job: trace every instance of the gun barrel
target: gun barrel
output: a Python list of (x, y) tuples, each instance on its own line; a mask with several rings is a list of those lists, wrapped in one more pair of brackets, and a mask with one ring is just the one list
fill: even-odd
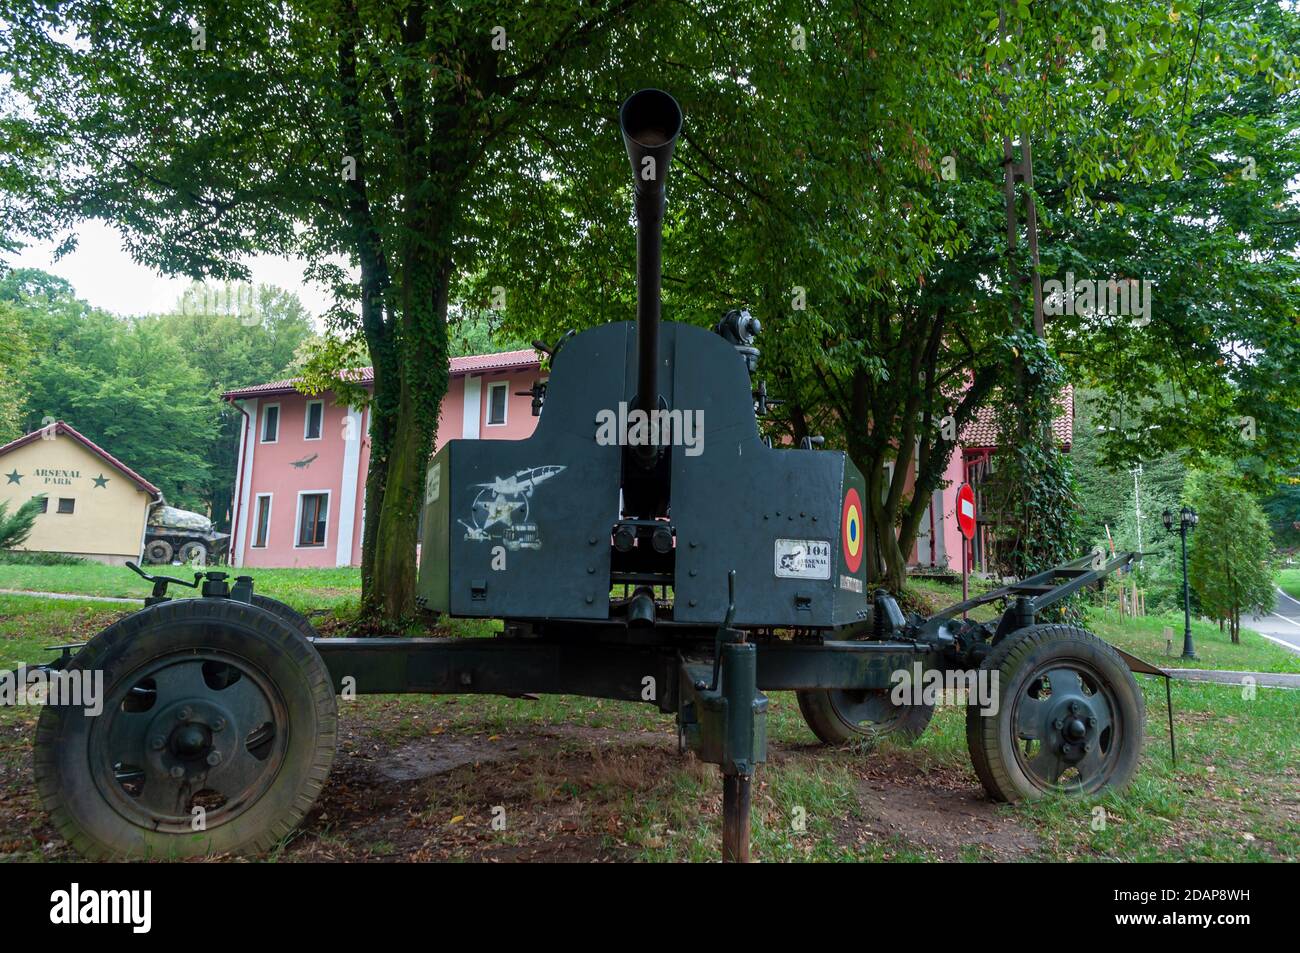
[[(619, 123), (632, 169), (635, 189), (634, 203), (638, 228), (637, 245), (637, 278), (638, 374), (636, 406), (649, 413), (658, 406), (658, 342), (661, 311), (661, 256), (663, 216), (666, 202), (664, 188), (670, 161), (682, 124), (682, 112), (674, 97), (658, 89), (643, 89), (630, 96), (620, 109)], [(650, 445), (638, 456), (644, 461), (654, 460), (659, 449)]]

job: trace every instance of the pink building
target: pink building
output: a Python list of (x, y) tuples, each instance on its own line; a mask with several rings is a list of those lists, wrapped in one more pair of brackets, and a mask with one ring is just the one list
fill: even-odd
[[(360, 565), (364, 518), (364, 489), (369, 456), (368, 413), (335, 404), (332, 391), (309, 397), (297, 391), (291, 379), (233, 390), (223, 395), (243, 411), (232, 521), (231, 558), (234, 566), (318, 567)], [(521, 439), (531, 435), (536, 424), (527, 390), (540, 378), (538, 353), (527, 349), (451, 359), (451, 384), (443, 403), (435, 451), (451, 439)], [(993, 408), (983, 408), (965, 429), (943, 475), (948, 486), (934, 493), (924, 517), (909, 565), (960, 570), (962, 541), (955, 519), (956, 491), (964, 481), (973, 484), (980, 513), (980, 486), (991, 471), (997, 443)], [(1073, 394), (1068, 387), (1062, 396), (1062, 412), (1052, 424), (1057, 438), (1068, 451), (1072, 438)], [(973, 545), (972, 568), (981, 563), (983, 526)], [(373, 381), (371, 368), (360, 372), (363, 385)], [(887, 476), (891, 478), (896, 463), (889, 463)]]
[[(983, 541), (987, 528), (983, 518), (982, 485), (994, 471), (998, 437), (995, 410), (991, 407), (981, 407), (959, 436), (958, 446), (949, 460), (943, 476), (948, 486), (935, 493), (922, 519), (916, 546), (908, 565), (925, 568), (948, 568), (959, 573), (962, 567), (961, 548), (964, 542), (956, 523), (956, 493), (962, 483), (970, 483), (975, 493), (978, 530), (969, 555), (971, 569), (982, 567), (984, 552)], [(1066, 386), (1059, 397), (1060, 413), (1053, 419), (1052, 430), (1057, 442), (1067, 453), (1071, 448), (1074, 417), (1073, 387)], [(909, 492), (914, 478), (914, 468), (908, 479)]]
[[(364, 519), (364, 490), (369, 456), (368, 411), (336, 405), (332, 391), (309, 397), (295, 390), (295, 380), (290, 379), (237, 389), (222, 395), (243, 412), (232, 519), (231, 559), (234, 566), (317, 567), (360, 565)], [(452, 439), (521, 439), (531, 434), (536, 424), (529, 395), (519, 395), (539, 379), (539, 357), (532, 349), (451, 359), (451, 384), (442, 406), (436, 447)], [(374, 372), (369, 367), (360, 372), (362, 385), (372, 386)]]

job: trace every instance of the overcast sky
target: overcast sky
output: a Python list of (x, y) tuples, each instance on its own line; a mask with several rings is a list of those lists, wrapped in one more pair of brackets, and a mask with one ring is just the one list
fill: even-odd
[[(184, 278), (167, 278), (133, 261), (123, 248), (116, 231), (99, 221), (86, 221), (78, 228), (79, 244), (77, 249), (57, 262), (53, 260), (54, 243), (31, 243), (19, 253), (4, 255), (3, 260), (11, 266), (39, 268), (69, 280), (78, 296), (96, 307), (122, 315), (163, 312), (171, 309), (190, 282)], [(317, 318), (328, 308), (329, 296), (319, 285), (303, 283), (301, 262), (268, 256), (259, 256), (248, 261), (254, 283), (272, 284), (297, 293), (310, 313)]]

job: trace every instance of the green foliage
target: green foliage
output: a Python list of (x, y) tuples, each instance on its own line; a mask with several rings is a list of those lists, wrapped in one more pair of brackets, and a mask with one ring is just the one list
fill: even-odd
[(1196, 592), (1201, 613), (1227, 623), (1234, 643), (1238, 641), (1242, 613), (1270, 610), (1274, 603), (1274, 558), (1271, 537), (1266, 517), (1251, 493), (1229, 471), (1218, 469), (1210, 471), (1195, 471), (1189, 477), (1187, 489), (1188, 502), (1197, 511), (1199, 520), (1189, 539), (1189, 579)]
[[(1264, 475), (1300, 447), (1295, 378), (1296, 202), (1284, 185), (1296, 172), (1297, 12), (1284, 4), (1080, 0), (981, 8), (930, 0), (871, 7), (849, 2), (686, 5), (555, 1), (512, 7), (476, 0), (444, 9), (425, 3), (230, 2), (204, 11), (205, 44), (192, 44), (192, 8), (170, 0), (145, 8), (54, 0), (0, 0), (12, 108), (0, 108), (0, 134), (9, 158), (0, 173), (0, 229), (55, 237), (79, 218), (98, 215), (124, 227), (136, 256), (165, 270), (238, 279), (248, 252), (300, 253), (338, 293), (328, 326), (335, 339), (309, 370), (324, 381), (366, 352), (376, 371), (366, 552), (383, 557), (362, 574), (386, 587), (398, 611), (410, 606), (418, 483), (447, 383), (448, 305), (475, 312), (504, 289), (503, 329), (525, 341), (633, 315), (633, 231), (628, 222), (628, 171), (612, 121), (619, 100), (637, 86), (658, 85), (679, 96), (688, 121), (669, 182), (664, 316), (709, 324), (729, 305), (749, 304), (766, 325), (763, 372), (786, 403), (769, 427), (778, 434), (822, 433), (849, 452), (867, 478), (873, 553), (895, 582), (955, 442), (946, 419), (960, 426), (1015, 366), (1010, 344), (1029, 311), (1024, 255), (1008, 255), (1001, 194), (1004, 140), (1023, 135), (1035, 148), (1044, 272), (1157, 278), (1158, 314), (1145, 331), (1087, 315), (1050, 322), (1048, 342), (1078, 379), (1096, 385), (1125, 414), (1148, 398), (1163, 446), (1222, 452), (1243, 415), (1258, 421), (1258, 438), (1244, 449)], [(1046, 459), (1024, 466), (1064, 494), (1068, 479)], [(1259, 176), (1242, 181), (1248, 148)], [(493, 45), (493, 23), (505, 23), (505, 45)]]
[(1261, 504), (1269, 521), (1279, 546), (1294, 551), (1300, 547), (1300, 469), (1295, 469), (1283, 476), (1273, 489), (1263, 500)]
[[(1180, 16), (1174, 31), (1196, 30), (1200, 40), (1170, 65), (1113, 36), (1102, 58), (1149, 56), (1132, 81), (1116, 87), (1094, 119), (1113, 144), (1100, 161), (1123, 172), (1100, 181), (1067, 174), (1074, 139), (1063, 137), (1041, 163), (1038, 186), (1051, 239), (1043, 244), (1042, 273), (1047, 276), (1151, 281), (1151, 310), (1144, 318), (1083, 311), (1049, 318), (1049, 334), (1078, 381), (1097, 390), (1098, 410), (1107, 428), (1099, 447), (1107, 462), (1124, 469), (1174, 450), (1190, 462), (1237, 458), (1257, 489), (1293, 465), (1300, 448), (1300, 263), (1300, 217), (1293, 183), (1300, 172), (1300, 98), (1296, 97), (1300, 15), (1292, 5), (1235, 0), (1210, 7), (1169, 8)], [(1149, 85), (1175, 79), (1170, 88), (1184, 101), (1162, 114), (1135, 100)], [(1171, 135), (1168, 174), (1144, 175), (1148, 137)], [(1256, 49), (1249, 66), (1222, 69), (1240, 43)]]
[(0, 445), (22, 435), (21, 422), (22, 407), (25, 397), (23, 379), (30, 356), (26, 333), (12, 303), (0, 301)]
[(296, 295), (273, 286), (237, 284), (207, 285), (195, 283), (184, 293), (173, 312), (148, 318), (165, 334), (184, 344), (187, 363), (202, 375), (205, 414), (216, 416), (217, 428), (203, 451), (208, 470), (198, 489), (199, 509), (211, 513), (219, 531), (228, 531), (242, 413), (219, 397), (225, 391), (290, 376), (299, 354), (316, 339), (309, 316)]
[(462, 306), (454, 310), (449, 319), (448, 335), (449, 341), (449, 355), (455, 357), (521, 349), (529, 347), (532, 342), (505, 329), (492, 311)]
[(209, 407), (202, 375), (189, 364), (184, 346), (155, 322), (121, 319), (91, 308), (74, 297), (66, 283), (46, 287), (43, 294), (31, 294), (22, 270), (0, 285), (0, 300), (13, 301), (32, 345), (33, 357), (24, 381), (29, 393), (22, 429), (29, 431), (62, 419), (154, 482), (175, 505), (195, 507), (211, 468), (203, 452), (218, 431)]
[(1143, 592), (1148, 613), (1182, 609), (1181, 563), (1178, 536), (1164, 530), (1161, 513), (1166, 509), (1179, 510), (1187, 470), (1176, 454), (1162, 454), (1149, 458), (1145, 457), (1132, 467), (1110, 465), (1102, 461), (1103, 442), (1107, 436), (1105, 417), (1099, 414), (1096, 391), (1076, 389), (1074, 439), (1069, 462), (1078, 487), (1081, 542), (1090, 549), (1141, 551), (1145, 554), (1133, 574)]
[(985, 519), (991, 520), (988, 559), (996, 574), (1024, 578), (1079, 555), (1079, 509), (1068, 458), (1053, 435), (1052, 422), (1061, 412), (1059, 397), (1062, 382), (1061, 366), (1051, 358), (1043, 341), (1023, 331), (1014, 338), (1030, 384), (1022, 390), (1006, 384), (996, 409), (999, 449), (994, 462), (994, 474), (985, 487)]
[[(200, 21), (190, 4), (168, 0), (145, 9), (126, 3), (84, 4), (66, 0), (0, 0), (0, 55), (7, 65), (6, 106), (0, 110), (0, 139), (9, 147), (0, 180), (0, 229), (53, 238), (81, 218), (101, 217), (123, 228), (135, 257), (166, 272), (235, 280), (247, 277), (246, 256), (259, 252), (300, 255), (337, 294), (327, 325), (347, 355), (364, 346), (374, 370), (363, 568), (369, 611), (398, 619), (414, 611), (415, 515), (448, 378), (447, 312), (454, 275), (476, 273), (492, 235), (560, 218), (560, 195), (548, 185), (565, 160), (555, 142), (617, 162), (617, 139), (600, 119), (635, 85), (693, 77), (734, 99), (744, 82), (716, 65), (746, 49), (739, 1), (705, 11), (659, 4), (557, 0), (520, 6), (477, 0), (453, 9), (421, 0), (407, 4), (237, 0), (205, 8)], [(526, 288), (507, 282), (511, 298), (526, 300)]]
[(249, 309), (242, 314), (211, 305), (218, 296), (197, 286), (188, 291), (172, 314), (123, 319), (87, 306), (66, 282), (40, 271), (19, 268), (0, 281), (0, 308), (8, 308), (31, 348), (23, 380), (27, 395), (19, 426), (24, 433), (62, 419), (159, 486), (173, 506), (211, 512), (222, 522), (229, 504), (240, 415), (219, 398), (223, 390), (277, 378), (312, 329), (297, 297), (265, 286), (247, 291)]
[[(1163, 330), (1141, 339), (1100, 320), (1050, 320), (1049, 343), (1074, 377), (1127, 394), (1178, 374), (1186, 361), (1182, 297), (1199, 299), (1207, 315), (1227, 306), (1234, 316), (1205, 337), (1195, 393), (1175, 396), (1200, 403), (1180, 433), (1221, 445), (1229, 404), (1243, 414), (1293, 385), (1289, 370), (1272, 384), (1235, 350), (1230, 330), (1269, 348), (1270, 369), (1288, 352), (1278, 333), (1295, 309), (1286, 256), (1296, 201), (1277, 189), (1291, 172), (1284, 131), (1295, 126), (1295, 99), (1276, 95), (1296, 87), (1295, 14), (1171, 6), (1088, 2), (1010, 7), (1006, 31), (989, 12), (922, 2), (865, 14), (855, 5), (831, 3), (812, 22), (798, 6), (750, 11), (717, 31), (732, 50), (744, 50), (743, 89), (717, 90), (689, 75), (672, 77), (687, 114), (687, 134), (674, 161), (665, 234), (665, 317), (709, 324), (730, 304), (748, 304), (765, 323), (761, 372), (786, 403), (766, 426), (779, 437), (821, 433), (848, 453), (866, 476), (875, 557), (896, 583), (932, 490), (940, 488), (956, 432), (997, 387), (1012, 384), (1014, 334), (1029, 312), (1025, 257), (1007, 255), (1002, 183), (1003, 137), (1029, 132), (1035, 154), (1044, 274), (1083, 262), (1070, 251), (1091, 230), (1101, 234), (1087, 268), (1125, 276), (1146, 256), (1174, 265), (1197, 260), (1168, 236), (1211, 241), (1214, 221), (1182, 227), (1201, 197), (1167, 201), (1188, 142), (1211, 150), (1203, 104), (1226, 109), (1227, 91), (1249, 88), (1260, 112), (1241, 124), (1272, 128), (1278, 161), (1241, 202), (1276, 202), (1247, 241), (1269, 252), (1234, 256), (1226, 273), (1181, 266), (1177, 298), (1160, 301)], [(485, 242), (484, 264), (463, 294), (481, 303), (492, 286), (527, 288), (507, 301), (506, 325), (549, 340), (565, 329), (632, 317), (634, 300), (626, 172), (620, 156), (559, 134), (533, 146), (547, 161), (548, 180), (511, 186), (554, 217), (517, 215), (504, 231), (474, 217)], [(1249, 449), (1275, 462), (1295, 450), (1293, 400), (1269, 403), (1270, 438)], [(1109, 201), (1119, 191), (1150, 199), (1149, 234), (1138, 257), (1127, 238), (1128, 218)], [(1069, 483), (1045, 458), (1037, 467), (1056, 493)], [(1263, 302), (1270, 308), (1266, 329), (1239, 319)], [(1042, 497), (1042, 513), (1067, 511), (1069, 497)], [(807, 32), (806, 48), (789, 43), (795, 29)], [(1150, 372), (1116, 375), (1115, 368), (1136, 366)]]
[(23, 545), (29, 536), (46, 498), (44, 494), (39, 494), (24, 502), (10, 516), (7, 502), (0, 502), (0, 551), (13, 549)]

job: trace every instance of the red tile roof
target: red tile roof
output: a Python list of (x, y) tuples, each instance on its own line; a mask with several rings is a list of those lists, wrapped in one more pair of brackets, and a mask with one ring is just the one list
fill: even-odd
[[(999, 446), (995, 408), (986, 406), (978, 409), (975, 416), (962, 431), (959, 442), (963, 449), (995, 449)], [(1052, 421), (1052, 430), (1057, 441), (1067, 450), (1071, 447), (1074, 415), (1074, 396), (1072, 386), (1066, 385), (1057, 401), (1061, 411)]]
[(125, 475), (141, 489), (148, 493), (156, 500), (163, 499), (160, 489), (68, 424), (62, 421), (57, 422), (34, 431), (0, 447), (0, 456), (45, 436), (63, 434), (71, 437)]
[[(540, 357), (535, 350), (530, 348), (519, 350), (451, 358), (449, 371), (453, 377), (508, 369), (540, 366)], [(223, 393), (223, 398), (228, 400), (293, 393), (300, 378), (292, 378), (236, 389)], [(364, 367), (355, 372), (357, 382), (365, 386), (373, 386), (373, 367)]]

